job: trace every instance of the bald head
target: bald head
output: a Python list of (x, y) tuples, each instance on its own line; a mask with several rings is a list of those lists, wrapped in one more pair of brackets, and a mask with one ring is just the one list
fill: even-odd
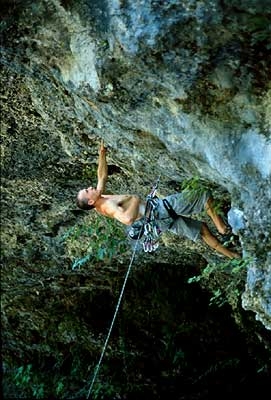
[(76, 203), (79, 208), (85, 210), (90, 210), (94, 208), (94, 205), (89, 205), (88, 202), (88, 198), (81, 196), (80, 197), (80, 192), (78, 192), (76, 199)]

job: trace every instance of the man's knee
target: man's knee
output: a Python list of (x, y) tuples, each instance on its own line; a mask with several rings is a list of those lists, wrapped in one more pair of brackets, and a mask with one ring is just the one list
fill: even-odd
[(202, 238), (206, 238), (205, 237), (210, 235), (210, 232), (207, 226), (204, 222), (202, 222), (200, 232)]
[(205, 208), (208, 212), (208, 210), (213, 208), (213, 199), (211, 195), (208, 197), (207, 198), (207, 199), (205, 203)]

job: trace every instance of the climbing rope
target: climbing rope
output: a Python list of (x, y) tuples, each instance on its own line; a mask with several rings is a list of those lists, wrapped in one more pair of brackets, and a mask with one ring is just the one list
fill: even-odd
[(88, 399), (90, 395), (97, 376), (99, 371), (102, 360), (107, 346), (113, 327), (119, 308), (123, 295), (127, 280), (133, 263), (137, 248), (138, 242), (140, 240), (137, 240), (129, 265), (125, 278), (119, 298), (115, 311), (111, 324), (110, 328), (103, 347), (99, 361), (95, 369), (94, 375), (91, 384), (89, 388), (87, 397), (86, 398)]
[[(94, 374), (89, 388), (88, 393), (86, 398), (89, 399), (101, 365), (110, 336), (113, 328), (114, 324), (119, 308), (123, 295), (128, 277), (134, 260), (138, 245), (139, 241), (139, 238), (138, 238), (135, 245), (130, 261), (124, 281), (118, 301), (108, 333), (101, 353), (100, 358), (95, 368)], [(159, 177), (151, 192), (148, 196), (147, 199), (149, 198), (153, 198), (155, 195), (160, 177)], [(146, 206), (145, 215), (145, 219), (147, 219), (148, 221), (147, 208), (147, 204)], [(141, 228), (143, 232), (145, 224), (144, 226), (144, 223)], [(148, 205), (148, 200), (147, 203)]]

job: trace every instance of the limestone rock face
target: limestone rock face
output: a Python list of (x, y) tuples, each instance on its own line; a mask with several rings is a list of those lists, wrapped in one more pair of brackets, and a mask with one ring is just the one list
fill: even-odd
[(270, 1), (233, 0), (222, 3), (216, 0), (205, 1), (187, 0), (180, 2), (175, 0), (79, 1), (42, 0), (44, 1), (4, 2), (2, 29), (2, 123), (3, 231), (3, 257), (30, 260), (36, 258), (58, 261), (64, 256), (58, 240), (67, 227), (72, 227), (80, 213), (73, 202), (77, 191), (96, 177), (97, 147), (102, 137), (107, 145), (110, 174), (108, 189), (116, 193), (133, 192), (146, 196), (156, 179), (160, 176), (159, 194), (166, 195), (180, 188), (182, 180), (197, 176), (211, 187), (217, 195), (228, 200), (230, 207), (229, 221), (240, 240), (243, 257), (249, 259), (246, 281), (243, 289), (242, 304), (245, 310), (251, 310), (267, 329), (271, 330), (271, 112)]

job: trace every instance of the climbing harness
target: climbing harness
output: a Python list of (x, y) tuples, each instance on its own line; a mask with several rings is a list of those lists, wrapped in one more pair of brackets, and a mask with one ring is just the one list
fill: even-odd
[(146, 204), (144, 216), (141, 220), (134, 222), (131, 227), (128, 234), (129, 238), (133, 240), (139, 240), (144, 236), (142, 243), (143, 248), (145, 252), (152, 252), (156, 250), (159, 246), (159, 238), (162, 232), (155, 220), (154, 213), (158, 203), (158, 198), (156, 194), (160, 177), (159, 177), (156, 182), (146, 200)]
[[(144, 236), (142, 243), (143, 248), (145, 252), (154, 252), (159, 246), (159, 238), (162, 232), (157, 223), (155, 217), (155, 210), (157, 207), (159, 199), (156, 195), (157, 190), (160, 177), (159, 177), (151, 192), (147, 197), (144, 217), (140, 220), (134, 222), (129, 230), (128, 235), (130, 239), (135, 240), (139, 240)], [(162, 200), (164, 206), (168, 213), (172, 221), (168, 229), (170, 229), (174, 223), (175, 220), (179, 217), (170, 204), (166, 199)]]
[(145, 252), (154, 252), (159, 246), (159, 236), (160, 236), (162, 232), (159, 227), (156, 223), (153, 214), (153, 205), (150, 203), (149, 207), (151, 208), (150, 217), (147, 217), (144, 224), (144, 235), (145, 237), (142, 244)]
[(167, 211), (169, 215), (172, 219), (172, 221), (169, 227), (169, 229), (171, 228), (174, 222), (179, 216), (175, 211), (167, 200), (168, 199), (163, 199), (162, 201), (164, 205), (164, 206)]
[(139, 220), (139, 221), (134, 222), (131, 226), (128, 233), (128, 237), (133, 240), (136, 240), (141, 239), (144, 233), (144, 222), (143, 220)]
[[(86, 399), (89, 399), (94, 384), (99, 371), (102, 360), (104, 356), (105, 352), (112, 330), (123, 295), (127, 280), (134, 260), (138, 245), (139, 241), (143, 234), (146, 235), (144, 241), (147, 239), (145, 246), (149, 246), (150, 249), (155, 247), (155, 243), (153, 241), (153, 236), (150, 236), (150, 233), (153, 229), (148, 227), (145, 229), (147, 224), (150, 224), (152, 220), (150, 205), (150, 203), (155, 197), (158, 184), (160, 177), (159, 177), (150, 194), (148, 195), (144, 218), (144, 223), (140, 225), (140, 229), (137, 234), (136, 242), (130, 261), (124, 281), (118, 301), (112, 321), (101, 353), (100, 358), (96, 367), (94, 373), (88, 392)], [(145, 230), (146, 230), (147, 235), (145, 234)]]

